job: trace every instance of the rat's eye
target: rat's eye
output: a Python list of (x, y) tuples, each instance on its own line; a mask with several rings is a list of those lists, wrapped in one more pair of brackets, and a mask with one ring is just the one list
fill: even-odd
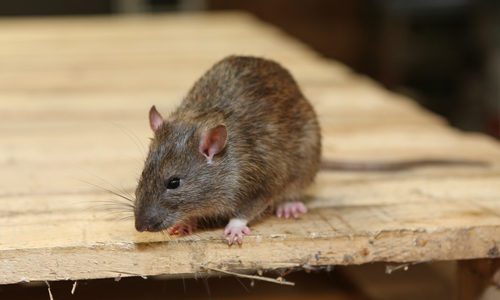
[(174, 177), (167, 180), (167, 184), (166, 182), (167, 189), (175, 189), (179, 187), (180, 183), (180, 179), (178, 177)]

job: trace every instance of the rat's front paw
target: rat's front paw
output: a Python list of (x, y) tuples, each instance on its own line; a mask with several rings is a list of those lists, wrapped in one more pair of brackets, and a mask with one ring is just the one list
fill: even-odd
[(302, 214), (307, 212), (307, 208), (302, 202), (298, 201), (294, 201), (290, 202), (286, 202), (279, 205), (276, 210), (276, 216), (281, 218), (282, 217), (288, 218), (292, 216), (295, 218), (297, 218)]
[(227, 225), (226, 226), (224, 231), (224, 235), (229, 245), (232, 245), (233, 243), (237, 243), (241, 245), (243, 240), (243, 236), (251, 233), (251, 231), (247, 225), (247, 220), (242, 219), (238, 219), (234, 218), (236, 219), (231, 219)]
[(197, 222), (195, 221), (190, 221), (188, 222), (178, 223), (167, 229), (167, 232), (171, 235), (176, 235), (183, 236), (192, 234), (197, 228)]

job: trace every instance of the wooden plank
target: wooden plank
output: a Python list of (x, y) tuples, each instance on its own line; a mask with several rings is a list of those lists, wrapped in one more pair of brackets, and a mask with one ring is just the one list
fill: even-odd
[[(448, 127), (442, 119), (426, 112), (405, 97), (388, 92), (369, 79), (355, 74), (340, 64), (320, 57), (308, 48), (278, 31), (243, 14), (223, 13), (120, 18), (110, 17), (0, 20), (0, 216), (0, 284), (32, 280), (77, 279), (137, 275), (193, 276), (209, 267), (243, 270), (334, 264), (358, 264), (377, 261), (409, 262), (496, 257), (500, 255), (494, 250), (500, 243), (500, 145), (495, 141), (479, 134), (465, 134)], [(232, 53), (262, 55), (278, 60), (291, 70), (318, 112), (323, 132), (324, 158), (342, 161), (392, 162), (413, 159), (461, 159), (486, 161), (488, 166), (424, 167), (400, 172), (337, 172), (324, 169), (308, 193), (310, 213), (298, 220), (281, 220), (269, 217), (257, 222), (243, 246), (228, 248), (223, 241), (220, 228), (208, 229), (187, 237), (175, 238), (160, 234), (134, 232), (130, 211), (121, 210), (119, 199), (94, 186), (98, 185), (132, 194), (145, 156), (150, 133), (146, 118), (148, 107), (154, 103), (165, 113), (174, 109), (195, 80), (213, 63), (224, 56)]]

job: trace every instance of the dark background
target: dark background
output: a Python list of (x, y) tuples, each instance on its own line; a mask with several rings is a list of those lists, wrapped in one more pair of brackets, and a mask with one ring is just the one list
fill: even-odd
[(274, 24), (286, 32), (308, 44), (322, 55), (339, 60), (359, 72), (370, 76), (392, 90), (409, 95), (427, 108), (446, 117), (452, 125), (465, 130), (484, 132), (500, 138), (500, 1), (490, 0), (352, 0), (348, 1), (336, 0), (257, 0), (247, 1), (225, 0), (18, 0), (0, 2), (0, 16), (147, 13), (198, 10), (219, 10), (234, 9), (247, 11), (267, 22)]

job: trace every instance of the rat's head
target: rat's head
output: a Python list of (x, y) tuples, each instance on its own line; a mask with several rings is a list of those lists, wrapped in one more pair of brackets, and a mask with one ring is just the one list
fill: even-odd
[(186, 221), (192, 217), (203, 216), (215, 209), (213, 194), (221, 169), (221, 162), (227, 139), (226, 127), (222, 124), (211, 126), (202, 125), (185, 122), (164, 120), (153, 105), (149, 113), (150, 126), (154, 133), (154, 137), (151, 142), (148, 156), (136, 190), (135, 211), (135, 226), (138, 231), (161, 231), (179, 222)]

